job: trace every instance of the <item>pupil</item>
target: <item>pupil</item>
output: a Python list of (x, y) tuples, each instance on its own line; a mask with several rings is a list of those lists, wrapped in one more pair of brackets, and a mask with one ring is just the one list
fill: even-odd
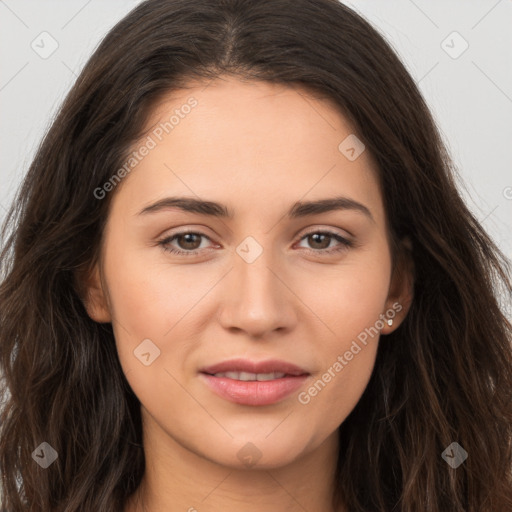
[[(197, 245), (197, 239), (194, 244), (194, 238), (198, 236), (197, 235), (192, 233), (189, 233), (184, 235), (180, 238), (184, 238), (185, 240), (185, 248), (189, 249), (193, 249), (197, 248), (193, 245)], [(192, 247), (189, 246), (191, 243)]]
[[(328, 247), (329, 243), (329, 235), (321, 234), (317, 233), (317, 234), (310, 235), (310, 239), (311, 237), (313, 240), (313, 245), (312, 243), (313, 247), (315, 243), (319, 243), (321, 247), (316, 247), (319, 248), (324, 248)], [(323, 241), (327, 240), (327, 244), (323, 243), (322, 245), (321, 241), (318, 241), (318, 240), (319, 236), (321, 239), (322, 237), (326, 240)]]

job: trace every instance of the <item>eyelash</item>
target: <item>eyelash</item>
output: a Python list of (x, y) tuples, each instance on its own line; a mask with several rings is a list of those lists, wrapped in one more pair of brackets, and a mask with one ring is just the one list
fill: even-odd
[[(320, 230), (310, 232), (303, 235), (299, 242), (312, 235), (317, 234), (329, 236), (340, 242), (340, 245), (334, 248), (326, 249), (306, 249), (307, 252), (317, 255), (330, 255), (334, 253), (339, 253), (355, 246), (355, 243), (331, 231)], [(201, 249), (190, 251), (179, 250), (174, 248), (170, 248), (169, 244), (176, 239), (189, 234), (198, 235), (205, 238), (210, 239), (208, 236), (199, 232), (187, 231), (182, 231), (184, 232), (177, 233), (158, 242), (158, 245), (162, 246), (163, 250), (173, 254), (187, 256), (193, 256), (198, 254), (201, 250)]]

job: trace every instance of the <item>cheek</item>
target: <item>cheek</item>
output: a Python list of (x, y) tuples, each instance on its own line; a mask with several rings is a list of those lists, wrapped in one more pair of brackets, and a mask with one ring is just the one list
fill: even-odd
[(310, 293), (309, 304), (329, 330), (323, 329), (324, 335), (320, 338), (316, 349), (321, 361), (321, 370), (315, 375), (310, 384), (299, 397), (299, 402), (305, 407), (304, 411), (311, 417), (323, 417), (326, 423), (325, 429), (336, 428), (347, 417), (356, 405), (367, 386), (373, 370), (378, 347), (380, 331), (384, 325), (380, 316), (387, 310), (385, 305), (389, 290), (390, 260), (385, 257), (375, 258), (370, 262), (367, 258), (361, 257), (357, 264), (340, 266), (336, 271), (336, 275), (330, 275), (328, 279), (316, 281), (321, 293)]
[(195, 343), (193, 334), (187, 326), (193, 317), (194, 306), (208, 290), (208, 281), (202, 285), (198, 281), (191, 287), (190, 277), (171, 266), (149, 265), (143, 251), (115, 255), (113, 251), (105, 261), (109, 278), (108, 284), (115, 321), (113, 323), (115, 341), (120, 362), (130, 387), (145, 407), (155, 413), (164, 410), (170, 410), (177, 405), (190, 408), (194, 406), (193, 402), (177, 383), (181, 380), (182, 362), (186, 360)]
[(161, 248), (147, 248), (139, 250), (116, 251), (114, 248), (106, 257), (106, 272), (109, 278), (108, 285), (115, 317), (127, 330), (134, 335), (162, 339), (171, 328), (178, 323), (216, 282), (211, 270), (203, 269), (196, 265), (175, 265), (167, 264), (160, 254)]
[(300, 405), (312, 424), (321, 425), (316, 435), (320, 436), (337, 428), (348, 417), (359, 401), (371, 377), (374, 367), (382, 325), (379, 321), (379, 316), (383, 311), (381, 305), (386, 296), (377, 294), (371, 301), (366, 295), (361, 297), (354, 295), (351, 300), (338, 300), (336, 307), (327, 314), (325, 310), (326, 322), (333, 326), (334, 334), (326, 335), (319, 341), (317, 353), (321, 360), (318, 371), (297, 398)]
[[(365, 346), (358, 342), (348, 344), (347, 350), (342, 349), (334, 352), (328, 359), (323, 371), (312, 378), (310, 382), (298, 396), (299, 411), (309, 418), (309, 422), (312, 426), (313, 437), (320, 439), (340, 426), (355, 408), (366, 388), (373, 371), (377, 349), (378, 341), (377, 336), (372, 342)], [(346, 356), (350, 353), (350, 359)]]
[[(159, 249), (120, 251), (113, 249), (106, 255), (105, 266), (114, 318), (113, 327), (120, 362), (133, 390), (140, 396), (146, 396), (150, 403), (153, 396), (165, 396), (171, 401), (179, 398), (179, 391), (174, 399), (169, 387), (175, 387), (171, 375), (179, 375), (183, 371), (182, 364), (197, 347), (201, 334), (198, 324), (202, 319), (214, 317), (209, 293), (219, 280), (219, 275), (206, 265), (171, 265), (161, 258), (147, 258)], [(152, 393), (163, 385), (160, 395)], [(112, 248), (121, 246), (111, 243)]]
[(302, 288), (304, 300), (329, 329), (330, 336), (326, 336), (326, 340), (331, 349), (343, 349), (347, 342), (357, 337), (364, 329), (375, 325), (381, 314), (385, 313), (390, 281), (390, 267), (391, 263), (385, 251), (375, 251), (355, 254), (338, 266), (324, 271), (316, 271), (315, 276), (309, 276)]

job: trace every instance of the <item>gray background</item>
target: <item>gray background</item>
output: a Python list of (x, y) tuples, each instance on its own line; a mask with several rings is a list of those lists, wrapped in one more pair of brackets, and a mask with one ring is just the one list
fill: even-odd
[[(455, 1), (399, 0), (344, 1), (365, 16), (387, 39), (397, 51), (415, 79), (431, 108), (459, 170), (461, 190), (470, 207), (508, 257), (512, 255), (512, 0)], [(5, 211), (22, 176), (27, 169), (40, 139), (79, 71), (105, 33), (141, 0), (0, 0), (0, 136), (3, 144), (0, 153), (0, 222), (5, 218)], [(53, 42), (48, 37), (54, 38), (59, 46), (52, 55), (43, 59), (30, 45), (38, 45), (49, 51)], [(465, 46), (464, 39), (469, 46), (462, 54), (458, 55)], [(51, 36), (40, 36), (47, 31)], [(461, 36), (451, 35), (455, 30)]]

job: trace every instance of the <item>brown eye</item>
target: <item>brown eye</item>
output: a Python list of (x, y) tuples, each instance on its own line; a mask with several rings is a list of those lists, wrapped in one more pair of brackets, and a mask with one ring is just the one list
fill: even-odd
[(329, 235), (321, 233), (315, 233), (313, 234), (307, 235), (307, 238), (310, 243), (310, 246), (315, 249), (324, 249), (328, 248), (333, 237)]
[[(350, 241), (336, 233), (327, 231), (317, 231), (308, 233), (301, 238), (301, 242), (305, 240), (309, 247), (305, 247), (306, 250), (312, 253), (321, 255), (326, 254), (328, 255), (334, 252), (338, 252), (346, 250), (349, 248), (354, 246), (354, 242)], [(338, 245), (331, 246), (331, 241), (337, 241)]]
[(178, 242), (179, 248), (187, 250), (193, 250), (198, 249), (201, 243), (201, 237), (203, 236), (196, 233), (185, 233), (187, 234), (182, 234), (175, 237)]
[(169, 237), (159, 242), (159, 245), (162, 246), (165, 251), (175, 254), (188, 256), (189, 255), (196, 255), (200, 249), (202, 239), (206, 239), (209, 240), (209, 237), (201, 233), (191, 232), (181, 232)]

